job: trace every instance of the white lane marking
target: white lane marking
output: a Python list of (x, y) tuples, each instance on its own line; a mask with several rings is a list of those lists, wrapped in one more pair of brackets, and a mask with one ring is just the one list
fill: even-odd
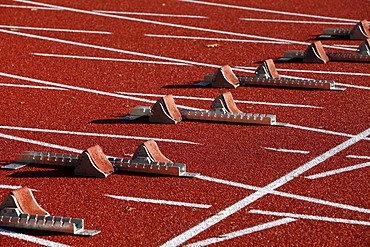
[(112, 11), (94, 10), (91, 11), (95, 12), (113, 14), (132, 15), (147, 16), (166, 17), (170, 17), (189, 18), (209, 18), (205, 16), (186, 15), (165, 14), (157, 13), (153, 13), (135, 12), (130, 12)]
[(55, 54), (35, 53), (31, 53), (34, 55), (39, 56), (52, 57), (71, 58), (82, 59), (93, 60), (112, 61), (124, 62), (143, 63), (157, 64), (170, 65), (180, 65), (190, 66), (190, 64), (184, 63), (165, 62), (159, 61), (152, 61), (140, 60), (120, 59), (115, 58), (95, 57), (79, 56), (69, 55)]
[(42, 146), (49, 147), (57, 149), (64, 150), (71, 152), (77, 153), (81, 153), (84, 151), (82, 150), (76, 149), (59, 145), (43, 142), (26, 138), (19, 137), (11, 135), (8, 135), (0, 133), (0, 138), (4, 138), (19, 141), (29, 143)]
[[(69, 247), (69, 245), (67, 245), (40, 238), (35, 237), (20, 233), (14, 232), (0, 228), (0, 234), (2, 235), (11, 237), (27, 241), (44, 246), (55, 247)], [(3, 240), (3, 241), (7, 242), (4, 240)]]
[(68, 89), (55, 87), (36, 86), (30, 85), (12, 84), (0, 83), (0, 86), (17, 87), (25, 88), (42, 89), (60, 90), (67, 90), (68, 92)]
[[(176, 246), (180, 245), (212, 226), (218, 223), (229, 216), (230, 216), (269, 193), (264, 191), (259, 190), (241, 200), (225, 209), (221, 211), (217, 214), (211, 217), (163, 244), (162, 246)], [(285, 175), (264, 187), (262, 188), (265, 190), (273, 190), (287, 183), (300, 175), (305, 172), (321, 163), (345, 149), (354, 144), (358, 142), (370, 134), (370, 128), (340, 144), (308, 162)]]
[(370, 222), (364, 221), (350, 220), (339, 218), (335, 218), (320, 216), (308, 215), (279, 212), (266, 211), (260, 210), (250, 210), (249, 213), (278, 216), (305, 219), (315, 220), (331, 222), (340, 223), (352, 224), (363, 225), (369, 225), (370, 227)]
[(370, 162), (365, 162), (367, 163), (357, 164), (359, 165), (350, 166), (342, 168), (329, 171), (316, 174), (304, 177), (310, 179), (315, 179), (320, 178), (337, 174), (362, 168), (370, 166)]
[(226, 234), (200, 241), (191, 244), (187, 244), (186, 247), (198, 247), (205, 246), (216, 243), (231, 239), (245, 235), (256, 232), (264, 230), (275, 227), (292, 222), (296, 221), (298, 219), (288, 218), (284, 218), (278, 220), (266, 223), (252, 227), (241, 230)]
[(200, 204), (190, 203), (173, 201), (157, 200), (153, 199), (149, 199), (132, 197), (120, 196), (110, 195), (106, 194), (105, 196), (111, 197), (117, 199), (130, 201), (141, 202), (151, 203), (158, 204), (162, 204), (180, 206), (190, 207), (199, 208), (209, 208), (213, 205)]
[(358, 45), (349, 45), (337, 44), (333, 44), (333, 46), (349, 47), (358, 48)]
[[(321, 129), (314, 128), (302, 126), (295, 125), (291, 124), (287, 124), (286, 127), (290, 127), (299, 129), (306, 130), (310, 131), (323, 133), (328, 134), (341, 136), (348, 137), (354, 137), (354, 135), (350, 134), (343, 133), (339, 132), (332, 131)], [(365, 138), (362, 140), (370, 140), (370, 138)]]
[[(235, 103), (257, 104), (268, 105), (281, 106), (296, 107), (315, 108), (320, 108), (322, 109), (323, 107), (314, 106), (306, 105), (289, 104), (281, 103), (261, 102), (250, 101), (234, 100)], [(196, 100), (210, 101), (214, 101), (214, 99), (210, 98), (193, 97), (187, 96), (177, 96), (173, 95), (173, 98), (183, 99)], [(116, 92), (118, 93), (128, 95), (146, 96), (151, 97), (163, 97), (166, 95), (154, 94), (135, 93), (125, 92)]]
[(16, 186), (8, 185), (4, 185), (0, 184), (0, 188), (3, 189), (10, 189), (15, 190), (23, 187), (21, 186)]
[(12, 5), (8, 5), (0, 4), (0, 7), (9, 8), (21, 8), (30, 9), (51, 10), (61, 10), (57, 8), (55, 8), (42, 7), (32, 6), (28, 6)]
[(202, 1), (190, 0), (180, 0), (178, 1), (189, 2), (198, 4), (202, 4), (209, 5), (223, 7), (231, 8), (254, 11), (271, 13), (278, 14), (289, 15), (294, 16), (307, 17), (323, 19), (336, 20), (341, 21), (358, 22), (358, 20), (340, 18), (323, 16), (313, 15), (299, 13), (289, 12), (264, 9), (247, 7), (232, 5), (215, 3)]
[(308, 151), (297, 150), (293, 150), (278, 148), (274, 148), (264, 147), (260, 147), (268, 150), (270, 150), (282, 152), (296, 153), (307, 154), (311, 152)]
[(352, 155), (348, 155), (345, 157), (352, 158), (366, 159), (370, 159), (370, 156), (360, 156)]
[[(14, 0), (12, 1), (27, 3), (44, 6), (49, 7), (54, 7), (59, 8), (65, 10), (81, 13), (96, 15), (108, 17), (128, 20), (159, 25), (174, 27), (200, 31), (216, 33), (226, 34), (238, 36), (248, 37), (261, 39), (274, 41), (287, 42), (297, 44), (306, 45), (310, 45), (310, 43), (298, 41), (288, 40), (261, 36), (245, 34), (225, 31), (215, 30), (210, 29), (191, 26), (175, 24), (171, 23), (162, 22), (136, 18), (108, 14), (96, 12), (72, 8), (60, 6), (25, 0)], [(338, 47), (326, 45), (323, 45), (323, 47), (329, 47), (335, 49), (339, 49), (356, 51), (358, 49), (354, 49), (342, 47)]]
[[(103, 95), (108, 96), (133, 100), (151, 103), (155, 103), (156, 101), (139, 98), (135, 97), (127, 96), (119, 94), (111, 93), (103, 91), (96, 90), (90, 89), (74, 86), (63, 84), (50, 82), (31, 78), (20, 76), (4, 73), (0, 72), (0, 76), (3, 76), (18, 79), (35, 82), (38, 83), (55, 86), (76, 90)], [(202, 109), (184, 106), (182, 105), (176, 105), (180, 108), (196, 110), (202, 110)]]
[(350, 87), (354, 88), (363, 89), (370, 90), (370, 87), (355, 85), (349, 84), (339, 83), (335, 83), (336, 85)]
[(245, 18), (239, 18), (242, 20), (249, 21), (268, 22), (288, 23), (301, 24), (316, 24), (335, 25), (350, 25), (352, 26), (356, 25), (356, 22), (349, 23), (347, 22), (343, 23), (339, 22), (330, 22), (312, 21), (306, 21), (290, 20), (286, 20), (268, 19), (263, 19)]
[(365, 213), (370, 214), (370, 209), (367, 209), (354, 206), (327, 201), (315, 198), (308, 197), (289, 193), (279, 191), (275, 190), (266, 190), (260, 187), (248, 185), (243, 184), (226, 180), (200, 175), (198, 175), (197, 178), (212, 182), (214, 182), (227, 185), (246, 189), (251, 190), (262, 190), (270, 194), (276, 195), (289, 198), (305, 201), (312, 203), (320, 204), (348, 210)]
[(50, 31), (67, 32), (85, 33), (102, 34), (112, 34), (111, 32), (101, 31), (95, 31), (81, 30), (63, 29), (47, 28), (33, 27), (15, 26), (0, 25), (0, 28), (19, 29), (30, 30)]
[(278, 44), (291, 44), (288, 42), (279, 42), (260, 40), (251, 40), (233, 39), (216, 38), (204, 37), (185, 36), (161, 35), (149, 34), (144, 34), (144, 36), (152, 37), (169, 38), (185, 39), (200, 40), (207, 40), (218, 41), (237, 42), (258, 43)]
[(0, 124), (0, 129), (17, 130), (35, 132), (51, 133), (62, 134), (72, 135), (91, 136), (96, 137), (117, 138), (125, 139), (144, 140), (149, 140), (151, 139), (156, 141), (169, 142), (176, 143), (191, 144), (200, 145), (202, 144), (198, 143), (187, 141), (171, 139), (153, 138), (148, 137), (130, 136), (119, 135), (107, 134), (92, 133), (82, 132), (69, 131), (55, 130), (48, 129), (28, 128), (12, 126), (1, 126)]

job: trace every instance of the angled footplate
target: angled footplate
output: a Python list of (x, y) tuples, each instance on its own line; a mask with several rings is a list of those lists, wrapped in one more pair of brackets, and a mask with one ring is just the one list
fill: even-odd
[(343, 37), (350, 39), (352, 39), (361, 40), (370, 38), (370, 34), (369, 27), (367, 20), (363, 20), (359, 22), (351, 29), (333, 28), (328, 28), (323, 30), (323, 34), (317, 37), (322, 38)]
[(7, 227), (27, 229), (39, 231), (50, 231), (76, 235), (91, 236), (98, 234), (101, 231), (93, 230), (88, 230), (84, 229), (84, 220), (82, 219), (73, 218), (56, 216), (52, 216), (39, 206), (32, 193), (27, 187), (23, 187), (23, 188), (12, 191), (5, 197), (1, 206), (0, 207), (0, 227)]
[(329, 59), (324, 50), (320, 41), (315, 41), (309, 45), (305, 51), (299, 51), (291, 50), (284, 52), (284, 58), (280, 58), (276, 61), (284, 62), (288, 62), (292, 60), (293, 59), (302, 59), (303, 62), (308, 63), (325, 63), (329, 61)]
[(181, 121), (181, 115), (176, 106), (172, 95), (168, 95), (164, 97), (163, 97), (157, 101), (151, 109), (152, 115), (148, 117), (150, 122), (165, 123), (172, 123), (176, 124), (176, 123)]
[(121, 171), (135, 172), (157, 174), (173, 176), (186, 177), (194, 177), (200, 174), (196, 173), (190, 173), (186, 171), (186, 164), (174, 163), (163, 155), (159, 149), (158, 146), (154, 140), (150, 140), (143, 143), (138, 147), (133, 156), (132, 160), (117, 158), (109, 158), (109, 160), (114, 166), (116, 170)]

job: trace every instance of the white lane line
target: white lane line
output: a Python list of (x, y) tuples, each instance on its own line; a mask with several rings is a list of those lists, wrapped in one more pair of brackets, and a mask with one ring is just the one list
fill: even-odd
[[(218, 213), (174, 238), (163, 244), (162, 246), (177, 246), (182, 244), (205, 230), (237, 212), (245, 207), (250, 204), (265, 196), (268, 192), (263, 191), (259, 190), (241, 200)], [(318, 165), (336, 154), (358, 142), (370, 134), (370, 128), (366, 130), (353, 137), (331, 149), (319, 156), (292, 171), (287, 174), (262, 188), (268, 190), (273, 190), (285, 184), (312, 168)]]
[(268, 150), (270, 150), (282, 152), (297, 153), (306, 154), (310, 153), (309, 151), (295, 150), (286, 149), (278, 148), (260, 147)]
[(166, 17), (170, 17), (189, 18), (209, 18), (205, 16), (186, 15), (165, 14), (157, 13), (153, 13), (135, 12), (130, 12), (112, 11), (94, 10), (91, 11), (95, 12), (113, 14), (132, 15), (147, 16)]
[(35, 132), (50, 133), (63, 134), (72, 135), (91, 136), (96, 137), (117, 138), (124, 139), (145, 140), (149, 140), (151, 139), (155, 141), (164, 142), (178, 143), (189, 144), (200, 145), (202, 144), (198, 143), (187, 141), (172, 139), (152, 138), (148, 137), (130, 136), (119, 135), (107, 134), (91, 133), (83, 132), (67, 131), (55, 130), (47, 129), (29, 128), (10, 126), (1, 126), (0, 124), (0, 129), (16, 130), (25, 131)]
[[(12, 1), (27, 3), (49, 7), (54, 7), (74, 12), (89, 14), (102, 16), (127, 20), (160, 25), (186, 29), (193, 30), (208, 32), (226, 34), (245, 37), (255, 38), (274, 41), (285, 42), (304, 45), (310, 45), (310, 43), (298, 41), (288, 40), (269, 37), (254, 35), (245, 34), (226, 31), (216, 30), (191, 26), (162, 22), (136, 18), (108, 14), (96, 12), (72, 8), (60, 6), (25, 0), (14, 0)], [(357, 49), (348, 48), (331, 46), (327, 45), (323, 45), (323, 47), (329, 47), (334, 49), (351, 50), (356, 51)]]
[(370, 87), (355, 85), (349, 84), (339, 83), (335, 83), (336, 85), (341, 86), (350, 87), (359, 89), (363, 89), (370, 90)]
[(159, 200), (152, 199), (148, 199), (132, 197), (120, 196), (110, 195), (106, 194), (105, 196), (111, 197), (117, 199), (130, 201), (141, 202), (158, 204), (162, 204), (180, 206), (190, 207), (199, 208), (209, 208), (213, 205), (200, 204), (190, 203), (173, 201)]
[[(343, 133), (339, 132), (332, 131), (321, 129), (314, 128), (302, 126), (295, 125), (291, 124), (287, 124), (286, 127), (290, 127), (299, 129), (306, 130), (310, 131), (323, 133), (328, 134), (341, 136), (348, 137), (354, 137), (354, 135), (350, 134)], [(363, 140), (370, 140), (370, 138), (366, 137), (368, 138), (364, 138)]]
[(152, 61), (140, 60), (120, 59), (112, 58), (98, 57), (78, 56), (70, 55), (54, 54), (36, 53), (32, 53), (33, 55), (40, 56), (51, 57), (70, 58), (83, 59), (92, 60), (111, 61), (125, 62), (140, 63), (160, 64), (167, 65), (180, 65), (190, 66), (190, 64), (184, 63), (165, 62), (159, 61)]
[(0, 184), (0, 189), (10, 189), (15, 190), (21, 188), (23, 187), (21, 186), (16, 186), (8, 185), (4, 185)]
[[(319, 108), (323, 109), (323, 107), (314, 106), (306, 105), (289, 104), (281, 103), (261, 102), (250, 101), (234, 100), (236, 104), (237, 103), (256, 104), (268, 105), (281, 106), (296, 107), (315, 108)], [(173, 95), (173, 98), (183, 99), (194, 100), (210, 101), (214, 101), (214, 98), (203, 98), (199, 97), (181, 96), (177, 96)], [(128, 95), (146, 96), (151, 97), (163, 97), (166, 95), (154, 94), (135, 93), (125, 92), (116, 92), (118, 93)]]
[[(40, 238), (35, 237), (20, 233), (14, 232), (0, 228), (0, 234), (2, 235), (11, 237), (23, 240), (37, 244), (44, 246), (55, 247), (69, 247), (69, 245), (67, 245)], [(7, 241), (3, 240), (4, 241), (6, 242)]]
[(315, 179), (320, 178), (337, 174), (362, 168), (370, 166), (370, 162), (365, 162), (367, 163), (357, 164), (359, 165), (350, 166), (342, 168), (329, 171), (316, 174), (304, 177), (310, 179)]
[(152, 37), (167, 38), (187, 39), (196, 40), (207, 40), (218, 41), (237, 42), (258, 43), (278, 44), (291, 44), (288, 42), (279, 42), (260, 40), (251, 40), (233, 39), (216, 38), (204, 37), (185, 36), (161, 35), (149, 34), (144, 34), (144, 36)]
[(370, 159), (370, 156), (360, 156), (352, 155), (348, 155), (345, 157), (352, 158), (366, 159)]
[[(94, 93), (102, 95), (114, 97), (127, 99), (145, 102), (152, 103), (152, 104), (156, 102), (157, 101), (150, 100), (134, 97), (118, 94), (102, 91), (90, 89), (74, 86), (63, 84), (50, 82), (31, 78), (20, 76), (4, 73), (0, 72), (0, 76), (2, 76), (23, 80), (30, 81), (38, 83), (66, 88), (76, 90), (92, 93)], [(178, 107), (186, 109), (198, 110), (202, 110), (202, 109), (184, 106), (182, 105), (177, 105)]]
[(48, 28), (32, 27), (16, 26), (0, 25), (0, 28), (19, 29), (30, 30), (50, 31), (67, 32), (84, 33), (102, 34), (112, 34), (111, 32), (101, 31), (97, 31), (81, 30), (63, 29)]
[(370, 209), (362, 208), (350, 205), (342, 204), (315, 198), (298, 195), (279, 191), (275, 190), (266, 190), (260, 187), (255, 186), (247, 185), (240, 183), (230, 181), (211, 177), (200, 175), (198, 175), (197, 178), (208, 181), (227, 185), (246, 189), (251, 190), (256, 190), (254, 191), (262, 190), (270, 194), (303, 201), (334, 207), (353, 211), (365, 213), (370, 214)]
[(339, 22), (329, 22), (311, 21), (306, 21), (290, 20), (286, 20), (268, 19), (263, 19), (245, 18), (239, 18), (242, 20), (249, 21), (268, 22), (288, 23), (301, 24), (316, 24), (335, 25), (349, 25), (353, 26), (356, 25), (356, 22), (349, 23), (347, 22), (343, 23)]
[(271, 13), (278, 14), (289, 15), (294, 16), (307, 17), (323, 19), (336, 20), (341, 21), (358, 22), (358, 20), (340, 18), (323, 16), (313, 15), (299, 13), (289, 12), (264, 9), (247, 7), (232, 5), (215, 3), (202, 1), (190, 0), (178, 0), (180, 1), (193, 3), (200, 4), (216, 6), (223, 7), (231, 8), (254, 11)]
[(369, 225), (370, 227), (370, 222), (364, 221), (350, 220), (339, 218), (335, 218), (320, 216), (308, 215), (279, 212), (266, 211), (260, 210), (250, 210), (249, 213), (278, 216), (305, 219), (315, 220), (331, 222), (340, 223), (352, 224), (363, 225)]
[(278, 220), (266, 223), (252, 227), (241, 230), (211, 238), (193, 243), (191, 244), (187, 244), (186, 247), (197, 247), (206, 246), (211, 244), (218, 243), (223, 241), (228, 240), (245, 235), (256, 232), (264, 230), (275, 227), (292, 222), (296, 221), (298, 219), (288, 218), (284, 218)]
[(68, 89), (55, 87), (36, 86), (30, 85), (12, 84), (0, 83), (0, 86), (15, 87), (28, 88), (39, 89), (43, 89), (60, 90), (67, 90), (68, 92)]
[(12, 5), (8, 5), (0, 4), (0, 7), (7, 8), (23, 8), (27, 9), (48, 10), (61, 10), (57, 8), (55, 8), (42, 7), (32, 6), (28, 6)]
[(359, 45), (349, 45), (337, 44), (333, 44), (333, 46), (349, 47), (358, 48)]

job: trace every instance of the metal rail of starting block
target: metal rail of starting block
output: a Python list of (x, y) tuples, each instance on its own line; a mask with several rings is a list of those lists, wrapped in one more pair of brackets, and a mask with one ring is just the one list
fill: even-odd
[(336, 36), (347, 37), (351, 39), (361, 40), (370, 38), (370, 34), (369, 27), (367, 20), (363, 20), (358, 23), (351, 29), (335, 28), (327, 28), (323, 30), (323, 34), (318, 36), (320, 38), (330, 38)]

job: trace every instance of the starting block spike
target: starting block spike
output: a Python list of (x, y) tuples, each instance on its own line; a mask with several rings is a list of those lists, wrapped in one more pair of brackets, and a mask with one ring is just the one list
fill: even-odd
[(233, 99), (231, 92), (226, 92), (216, 97), (211, 106), (211, 109), (213, 109), (213, 111), (221, 111), (225, 113), (229, 112), (234, 113), (241, 113), (241, 112), (237, 107)]
[(280, 77), (277, 71), (274, 63), (272, 59), (267, 59), (269, 60), (266, 60), (256, 69), (255, 74), (258, 76), (256, 77), (260, 77), (268, 79), (280, 78)]
[(135, 152), (133, 157), (132, 159), (133, 161), (142, 162), (149, 162), (147, 163), (155, 162), (159, 162), (172, 163), (172, 161), (165, 157), (161, 152), (157, 144), (154, 140), (149, 140), (145, 142), (139, 145), (139, 146)]
[(360, 44), (357, 51), (361, 54), (366, 55), (370, 55), (370, 38), (368, 39), (367, 39)]
[(32, 192), (26, 187), (23, 188), (12, 191), (4, 199), (0, 208), (0, 226), (35, 230), (40, 231), (49, 231), (58, 232), (76, 235), (91, 236), (98, 234), (101, 231), (91, 230), (84, 230), (84, 220), (75, 218), (52, 216), (40, 207), (33, 196)]
[(348, 37), (346, 38), (352, 39), (361, 40), (370, 38), (370, 34), (369, 27), (367, 20), (364, 19), (359, 22), (351, 29), (332, 28), (328, 28), (323, 30), (323, 34), (318, 37), (321, 38), (329, 38), (335, 36)]
[(315, 41), (309, 45), (305, 51), (293, 51), (291, 50), (284, 52), (284, 56), (283, 58), (279, 58), (278, 61), (289, 61), (295, 58), (302, 58), (303, 63), (304, 62), (313, 63), (325, 63), (329, 61), (329, 59), (324, 50), (321, 42), (319, 41)]
[(164, 123), (171, 123), (175, 124), (180, 121), (181, 121), (181, 114), (178, 110), (176, 106), (172, 95), (168, 95), (164, 97), (163, 97), (157, 101), (154, 105), (151, 110), (152, 114), (149, 118), (150, 123), (151, 122)]
[(105, 155), (99, 145), (96, 145), (89, 148), (82, 153), (80, 157), (79, 163), (76, 167), (74, 171), (75, 175), (85, 176), (92, 177), (100, 177), (104, 178), (115, 172), (114, 171), (114, 168)]

